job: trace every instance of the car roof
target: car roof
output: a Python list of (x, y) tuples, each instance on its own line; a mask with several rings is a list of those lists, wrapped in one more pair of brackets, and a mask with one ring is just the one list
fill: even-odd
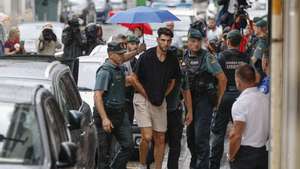
[(36, 89), (37, 91), (38, 86), (29, 86), (6, 84), (2, 84), (0, 81), (0, 101), (3, 102), (22, 103), (28, 104), (32, 104), (33, 94), (34, 96)]
[(31, 79), (42, 80), (51, 80), (51, 72), (54, 68), (54, 67), (59, 65), (63, 68), (67, 68), (64, 66), (57, 61), (52, 62), (50, 63), (41, 61), (23, 60), (17, 60), (11, 59), (13, 60), (5, 59), (0, 59), (0, 77), (19, 78)]

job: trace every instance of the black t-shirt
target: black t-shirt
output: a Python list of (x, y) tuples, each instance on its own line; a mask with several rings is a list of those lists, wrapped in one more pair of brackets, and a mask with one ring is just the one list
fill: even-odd
[(245, 53), (240, 52), (238, 49), (228, 49), (220, 53), (220, 55), (219, 62), (228, 80), (227, 85), (227, 90), (225, 91), (237, 91), (235, 81), (235, 71), (238, 66), (245, 63), (249, 64), (250, 60)]
[(180, 76), (180, 70), (179, 63), (177, 59), (176, 55), (172, 54), (172, 52), (168, 51), (166, 59), (162, 62), (159, 60), (156, 54), (156, 47), (154, 47), (149, 49), (144, 53), (140, 57), (135, 68), (135, 72), (144, 88), (145, 89), (151, 103), (156, 106), (160, 106), (165, 98), (165, 94), (168, 84), (171, 79), (178, 79)]

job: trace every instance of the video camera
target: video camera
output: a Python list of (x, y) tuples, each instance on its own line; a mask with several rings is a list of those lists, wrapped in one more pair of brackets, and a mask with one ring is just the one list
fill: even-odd
[(206, 37), (207, 26), (205, 21), (203, 20), (198, 20), (196, 21), (191, 24), (190, 23), (190, 28), (199, 30), (202, 36), (202, 37)]
[(240, 28), (245, 29), (247, 26), (247, 22), (248, 14), (246, 10), (246, 9), (251, 8), (251, 5), (238, 5), (240, 6), (235, 5), (235, 6), (237, 10), (235, 14), (235, 21), (238, 17), (240, 18), (239, 22)]

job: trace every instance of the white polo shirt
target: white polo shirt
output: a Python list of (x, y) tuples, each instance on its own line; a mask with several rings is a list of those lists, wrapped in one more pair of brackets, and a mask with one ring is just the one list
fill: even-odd
[(266, 145), (269, 138), (270, 128), (270, 124), (269, 101), (269, 97), (258, 90), (257, 87), (249, 88), (243, 91), (236, 101), (233, 105), (232, 109), (232, 113), (233, 121), (241, 121), (247, 123), (244, 131), (242, 137), (241, 145), (254, 147), (258, 148)]

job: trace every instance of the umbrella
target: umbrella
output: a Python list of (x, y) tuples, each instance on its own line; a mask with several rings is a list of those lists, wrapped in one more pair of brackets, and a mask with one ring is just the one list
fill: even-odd
[(121, 25), (129, 29), (129, 30), (133, 30), (137, 28), (141, 28), (143, 32), (143, 34), (147, 34), (152, 35), (153, 33), (153, 31), (151, 27), (148, 23), (135, 24), (127, 23), (122, 23), (119, 25)]
[(149, 7), (141, 6), (142, 7), (138, 7), (134, 8), (124, 11), (119, 12), (110, 18), (107, 22), (110, 23), (161, 23), (169, 21), (180, 21), (178, 18), (167, 10), (161, 10)]

